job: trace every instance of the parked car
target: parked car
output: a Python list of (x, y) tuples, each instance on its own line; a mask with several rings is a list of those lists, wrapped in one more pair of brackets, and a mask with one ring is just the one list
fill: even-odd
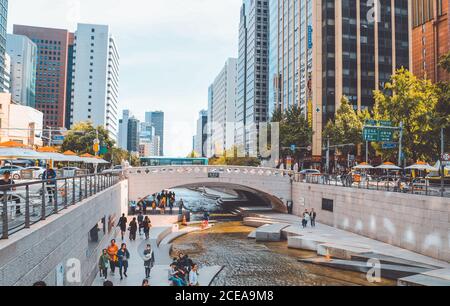
[(76, 176), (76, 172), (81, 169), (77, 167), (63, 167), (62, 169), (64, 173), (64, 177), (72, 177)]
[(314, 169), (305, 169), (300, 172), (300, 174), (305, 175), (319, 175), (322, 173), (318, 170)]
[(6, 172), (9, 171), (11, 174), (12, 179), (17, 180), (18, 180), (21, 178), (20, 171), (24, 169), (23, 167), (11, 165), (7, 165), (9, 166), (4, 166), (0, 168), (0, 175), (2, 175)]
[(37, 166), (33, 167), (29, 167), (22, 169), (25, 170), (32, 170), (33, 172), (33, 179), (42, 179), (44, 173), (46, 169), (42, 167), (38, 167)]
[(113, 175), (121, 172), (122, 170), (123, 172), (123, 166), (119, 165), (118, 165), (116, 166), (115, 166), (111, 169), (106, 169), (101, 172), (103, 174), (109, 175)]

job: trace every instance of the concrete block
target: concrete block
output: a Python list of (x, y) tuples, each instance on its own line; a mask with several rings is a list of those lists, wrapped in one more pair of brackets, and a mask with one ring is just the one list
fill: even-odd
[(328, 243), (323, 244), (319, 244), (317, 247), (317, 254), (323, 256), (330, 256), (333, 258), (335, 258), (347, 260), (351, 260), (352, 256), (370, 252), (372, 251), (368, 248), (358, 247), (353, 246), (343, 245)]
[(281, 232), (284, 228), (286, 228), (290, 226), (289, 224), (280, 223), (277, 223), (262, 227), (261, 227), (256, 230), (256, 241), (269, 241), (273, 242), (280, 241), (282, 237)]

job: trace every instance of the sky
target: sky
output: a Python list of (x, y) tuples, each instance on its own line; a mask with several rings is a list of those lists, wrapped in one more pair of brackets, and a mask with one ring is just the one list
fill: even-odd
[(8, 33), (12, 33), (13, 24), (61, 28), (75, 31), (77, 23), (109, 24), (118, 45), (120, 56), (120, 110), (129, 108), (135, 116), (144, 121), (144, 111), (161, 110), (165, 112), (165, 154), (169, 156), (186, 156), (192, 149), (192, 137), (195, 133), (199, 110), (207, 109), (208, 87), (219, 73), (228, 57), (237, 57), (239, 16), (242, 0), (32, 0), (9, 0)]

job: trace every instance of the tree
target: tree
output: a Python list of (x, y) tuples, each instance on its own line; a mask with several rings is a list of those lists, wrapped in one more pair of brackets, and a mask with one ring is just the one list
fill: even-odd
[(107, 154), (104, 155), (103, 158), (108, 161), (109, 161), (114, 165), (119, 165), (124, 161), (129, 161), (131, 166), (138, 166), (140, 165), (140, 161), (139, 157), (134, 154), (132, 154), (128, 151), (120, 148), (114, 147), (110, 149), (109, 149)]
[(362, 138), (363, 120), (370, 115), (367, 111), (363, 112), (356, 112), (346, 97), (342, 97), (340, 106), (336, 113), (335, 119), (334, 121), (330, 120), (325, 127), (323, 134), (324, 141), (325, 140), (329, 139), (332, 145), (353, 144), (354, 146), (341, 147), (339, 150), (345, 155), (355, 151), (357, 146), (362, 143)]
[(101, 146), (106, 146), (109, 151), (113, 147), (115, 142), (111, 139), (107, 130), (103, 126), (94, 127), (91, 122), (81, 122), (74, 125), (72, 129), (68, 134), (65, 139), (61, 147), (63, 151), (69, 150), (74, 152), (78, 154), (82, 154), (87, 153), (94, 155), (95, 153), (93, 148), (94, 142), (97, 137), (97, 131), (98, 133), (98, 138), (100, 141)]
[[(290, 148), (292, 144), (298, 147), (305, 147), (311, 145), (312, 141), (313, 132), (304, 113), (302, 111), (300, 107), (296, 106), (292, 106), (283, 113), (279, 110), (274, 111), (272, 118), (272, 122), (279, 122), (280, 134), (279, 132), (280, 142), (280, 147)], [(298, 160), (302, 155), (302, 151), (298, 149), (294, 155)], [(293, 154), (288, 148), (282, 151), (284, 156)]]
[(231, 149), (227, 150), (223, 156), (210, 158), (209, 160), (209, 164), (212, 165), (225, 165), (242, 166), (246, 166), (257, 167), (261, 165), (261, 161), (257, 158), (249, 157), (238, 157), (238, 149), (235, 145)]
[[(391, 78), (390, 82), (386, 83), (385, 87), (385, 91), (374, 91), (375, 102), (374, 113), (374, 119), (391, 121), (395, 127), (403, 123), (403, 145), (406, 156), (414, 161), (421, 160), (431, 160), (435, 159), (439, 144), (439, 138), (436, 127), (437, 106), (439, 101), (439, 91), (436, 85), (432, 84), (430, 80), (423, 80), (418, 78), (406, 69), (403, 68), (398, 70)], [(389, 155), (386, 151), (384, 155)]]

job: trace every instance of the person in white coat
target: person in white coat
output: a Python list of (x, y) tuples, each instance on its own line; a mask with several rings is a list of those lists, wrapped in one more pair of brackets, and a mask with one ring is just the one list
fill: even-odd
[(199, 284), (198, 278), (199, 274), (198, 271), (198, 267), (195, 263), (192, 267), (191, 271), (189, 273), (189, 286), (198, 286)]

